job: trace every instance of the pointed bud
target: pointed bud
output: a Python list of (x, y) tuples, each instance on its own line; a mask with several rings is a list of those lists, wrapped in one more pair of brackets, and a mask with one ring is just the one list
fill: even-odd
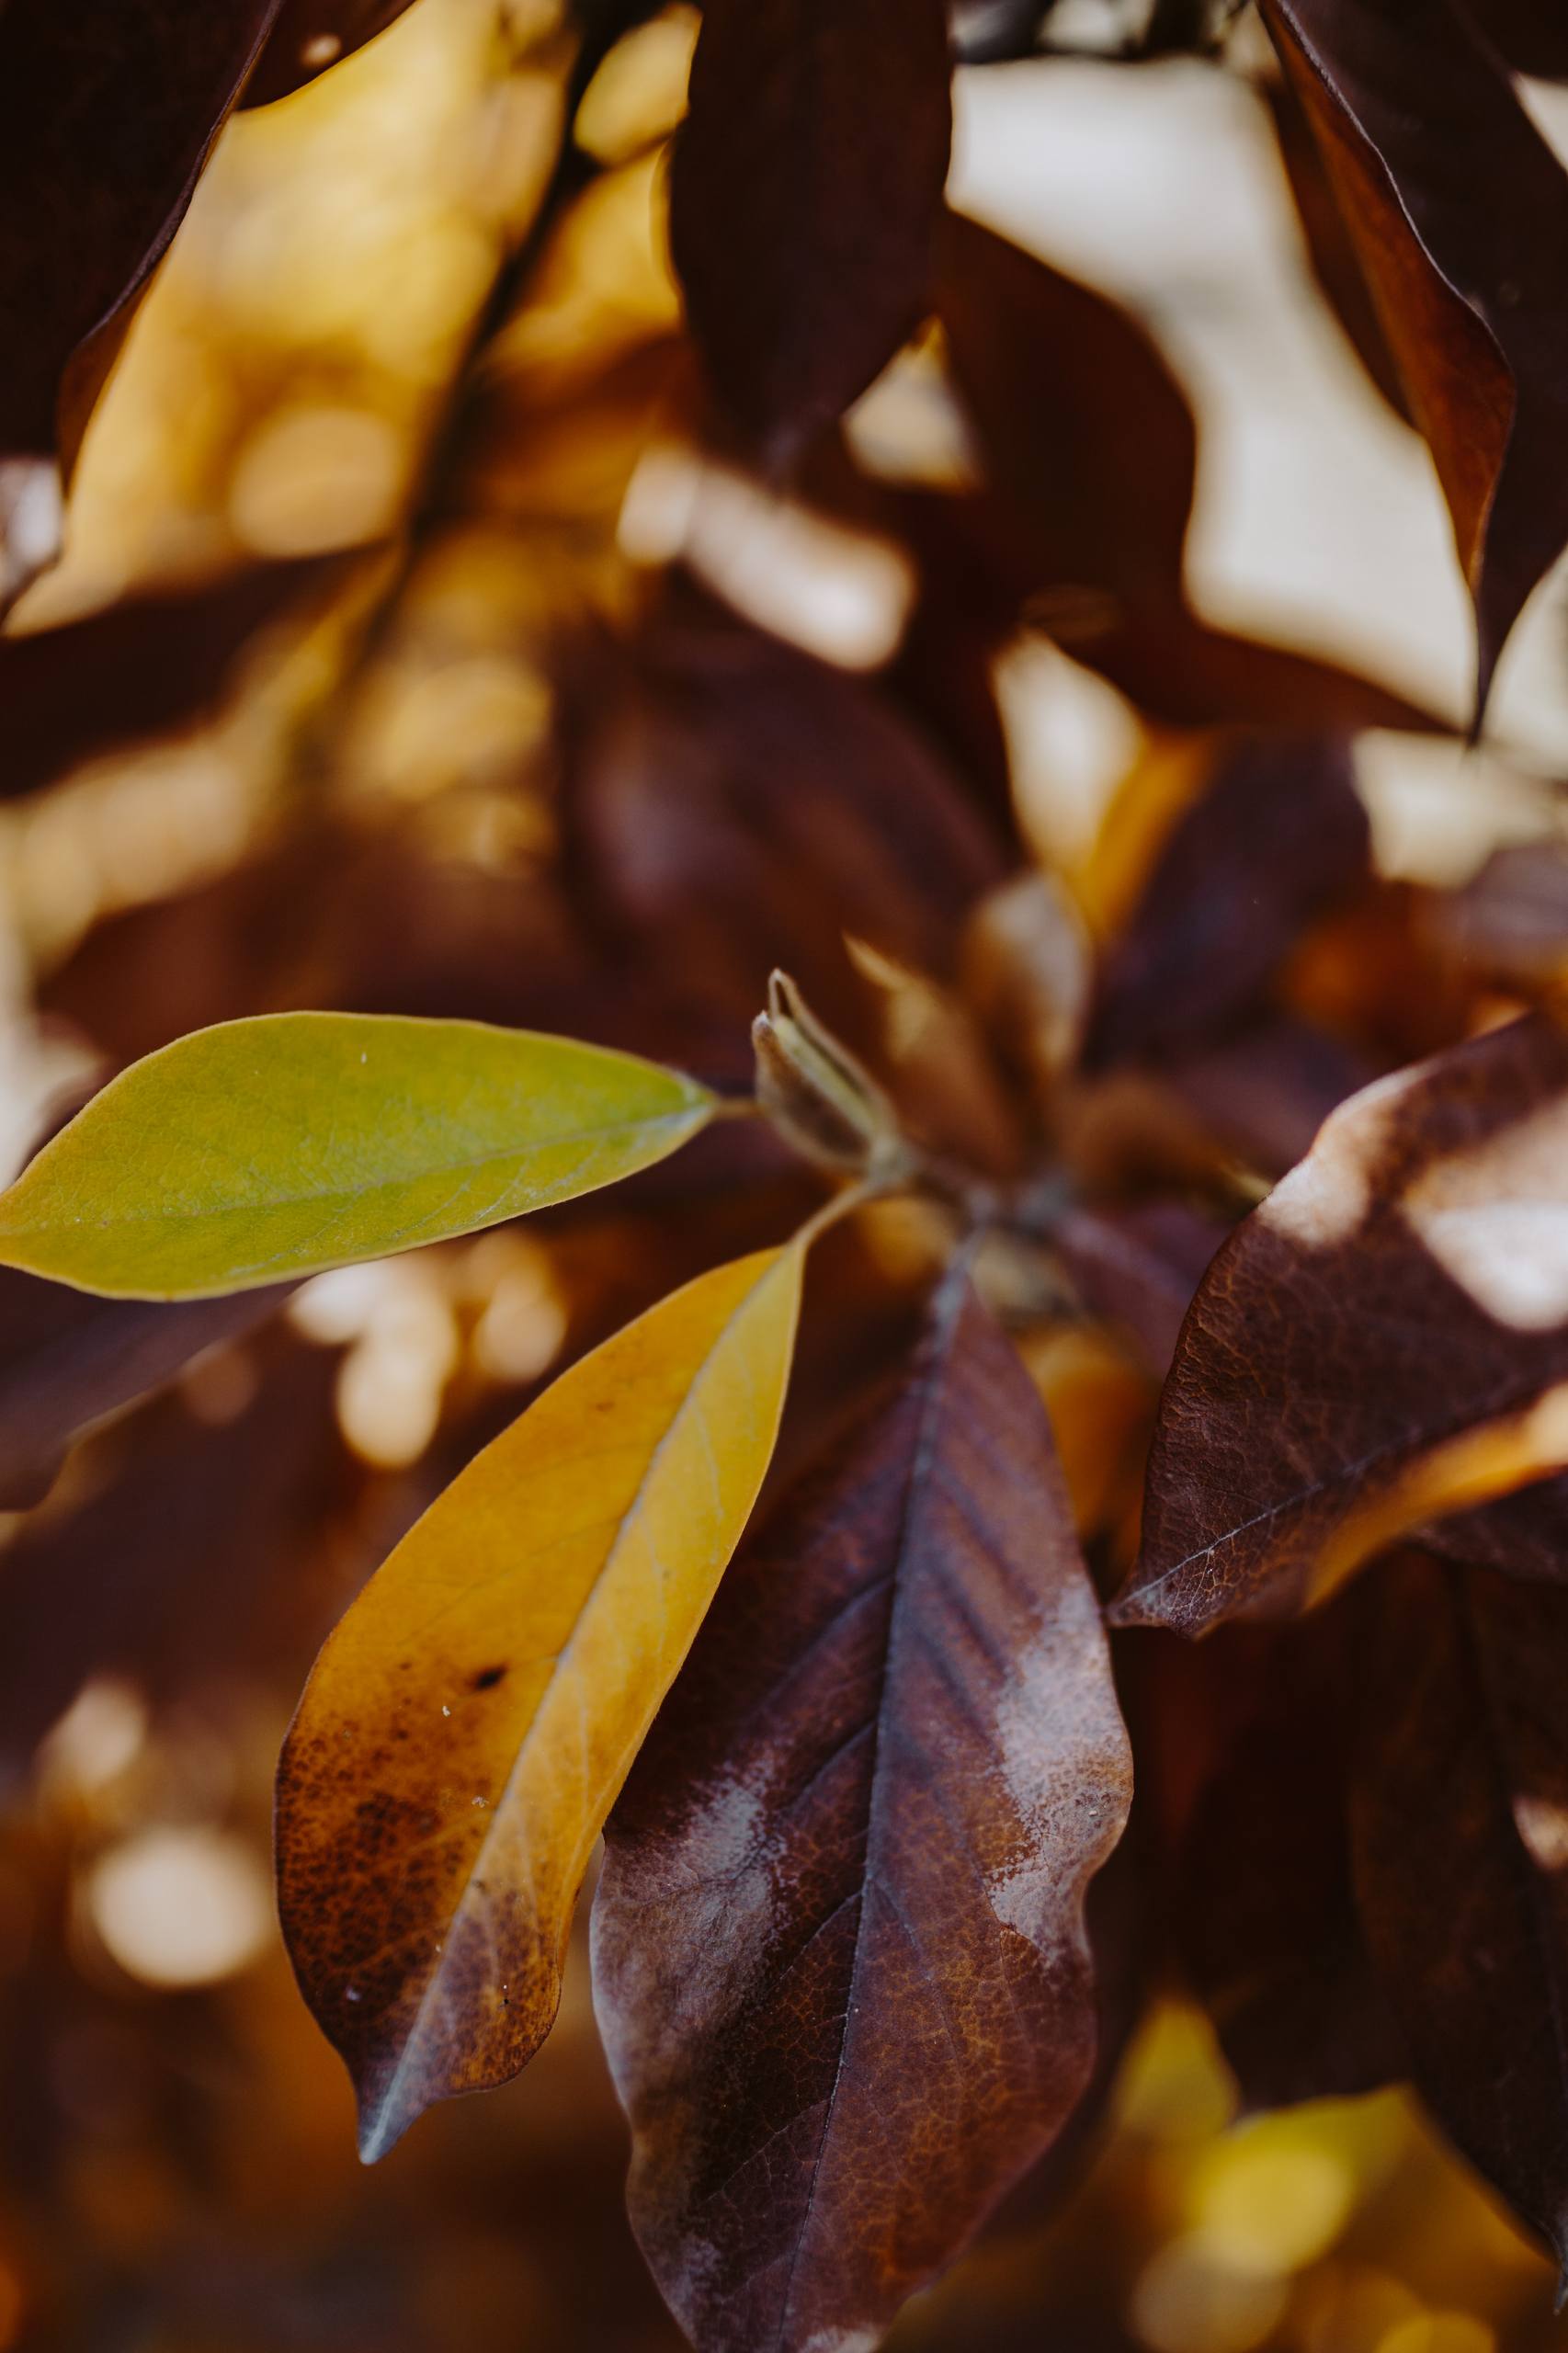
[(904, 1150), (892, 1103), (862, 1065), (812, 1015), (790, 976), (776, 971), (769, 979), (767, 1009), (753, 1023), (756, 1099), (774, 1124), (802, 1155), (825, 1167), (860, 1172), (890, 1165)]

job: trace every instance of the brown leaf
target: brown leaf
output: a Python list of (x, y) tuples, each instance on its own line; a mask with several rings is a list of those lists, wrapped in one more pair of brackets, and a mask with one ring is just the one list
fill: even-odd
[(1206, 785), (1168, 833), (1130, 920), (1105, 953), (1085, 1053), (1089, 1068), (1134, 1058), (1164, 1057), (1176, 1046), (1215, 1036), (1251, 1006), (1309, 922), (1369, 878), (1370, 852), (1368, 819), (1355, 787), (1348, 744), (1341, 737), (1259, 736), (1225, 745)]
[(1016, 1355), (967, 1288), (949, 1283), (917, 1354), (781, 1505), (741, 1558), (612, 1820), (594, 1927), (597, 2003), (613, 2069), (633, 2122), (633, 2223), (676, 2317), (713, 2353), (869, 2344), (914, 2289), (953, 2258), (1010, 2182), (1051, 2144), (1088, 2083), (1096, 2054), (1095, 1995), (1083, 1918), (1084, 1890), (1119, 1836), (1130, 1794), (1128, 1756), (1094, 1597), (1076, 1550), (1045, 1419)]
[(1293, 1017), (1266, 1011), (1232, 1036), (1182, 1056), (1166, 1066), (1164, 1074), (1172, 1090), (1198, 1118), (1215, 1142), (1251, 1167), (1274, 1177), (1281, 1175), (1308, 1153), (1324, 1120), (1345, 1099), (1371, 1080), (1379, 1066), (1332, 1035)]
[(1506, 74), (1452, 0), (1264, 0), (1264, 16), (1308, 116), (1359, 250), (1416, 420), (1433, 452), (1475, 608), (1478, 637), (1476, 724), (1480, 724), (1499, 653), (1527, 598), (1568, 541), (1568, 489), (1560, 458), (1568, 426), (1568, 325), (1561, 293), (1568, 270), (1568, 176), (1526, 112)]
[(1352, 1631), (1358, 1615), (1343, 1605), (1271, 1642), (1261, 1658), (1236, 1648), (1236, 1633), (1216, 1638), (1252, 1699), (1252, 1719), (1233, 1736), (1196, 1805), (1176, 1868), (1176, 1929), (1187, 1974), (1210, 2012), (1246, 2106), (1266, 2109), (1307, 2099), (1358, 2094), (1401, 2079), (1406, 2068), (1392, 2010), (1371, 1970), (1353, 1900), (1346, 1802), (1346, 1750), (1354, 1688)]
[(776, 468), (790, 462), (811, 438), (862, 392), (922, 319), (930, 289), (951, 133), (947, 14), (941, 0), (710, 0), (692, 67), (688, 121), (676, 140), (671, 176), (671, 245), (693, 333), (720, 398)]
[(1397, 1536), (1446, 1512), (1506, 1493), (1568, 1463), (1568, 1034), (1537, 1013), (1365, 1088), (1329, 1118), (1311, 1153), (1229, 1239), (1199, 1290), (1164, 1393), (1148, 1469), (1142, 1555), (1115, 1616), (1196, 1634), (1226, 1616), (1287, 1615)]
[(1406, 423), (1410, 421), (1403, 388), (1352, 236), (1301, 103), (1289, 81), (1270, 79), (1264, 91), (1313, 278), (1374, 387)]
[(0, 1510), (16, 1510), (35, 1503), (48, 1491), (68, 1447), (81, 1433), (168, 1384), (202, 1349), (252, 1328), (272, 1313), (292, 1286), (176, 1304), (102, 1300), (10, 1269), (0, 1269)]
[(1568, 1593), (1517, 1586), (1410, 1552), (1380, 1570), (1376, 1631), (1368, 1663), (1365, 1718), (1351, 1801), (1356, 1888), (1371, 1951), (1403, 2029), (1418, 2088), (1455, 2143), (1563, 2260), (1568, 2259), (1568, 2052), (1562, 2024), (1568, 1995), (1568, 1725), (1562, 1697), (1568, 1666)]
[(1568, 21), (1556, 0), (1462, 0), (1476, 29), (1493, 45), (1517, 73), (1556, 79), (1568, 77)]
[(1036, 617), (1071, 655), (1104, 676), (1150, 716), (1176, 725), (1233, 724), (1350, 732), (1374, 727), (1440, 733), (1448, 722), (1375, 680), (1297, 651), (1214, 629), (1175, 608), (1165, 613), (1089, 627), (1063, 628), (1044, 610)]
[(1106, 298), (959, 213), (948, 214), (938, 299), (952, 370), (978, 429), (993, 489), (1009, 502), (1040, 583), (1095, 585), (1112, 592), (1132, 608), (1179, 599), (1183, 545), (1193, 503), (1197, 435), (1185, 396), (1143, 328)]
[(308, 83), (391, 26), (411, 6), (411, 0), (282, 0), (272, 33), (245, 87), (242, 103), (246, 108), (267, 104)]
[(228, 7), (170, 0), (6, 0), (0, 19), (0, 343), (6, 358), (0, 390), (0, 614), (59, 551), (62, 486), (134, 307), (183, 216), (211, 145), (275, 18), (280, 0), (238, 0)]
[(1176, 1203), (1158, 1202), (1122, 1210), (1075, 1206), (1068, 1210), (1051, 1229), (1051, 1246), (1089, 1310), (1126, 1330), (1136, 1341), (1147, 1363), (1160, 1376), (1168, 1370), (1186, 1313), (1203, 1274), (1226, 1234), (1226, 1228), (1210, 1217)]
[(235, 664), (256, 634), (343, 570), (340, 559), (308, 559), (252, 567), (195, 587), (131, 598), (58, 628), (0, 639), (0, 800), (35, 791), (87, 758), (131, 742), (194, 723), (206, 717), (222, 697)]

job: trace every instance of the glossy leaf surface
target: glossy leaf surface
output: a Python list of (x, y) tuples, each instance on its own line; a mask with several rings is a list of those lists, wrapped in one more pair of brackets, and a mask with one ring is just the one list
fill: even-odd
[(779, 1506), (728, 1578), (718, 1607), (612, 1820), (594, 1922), (596, 1999), (612, 2068), (633, 2124), (632, 2219), (661, 2288), (696, 2342), (716, 2353), (870, 2345), (911, 2290), (960, 2250), (1002, 2190), (1052, 2143), (1089, 2081), (1096, 2052), (1096, 2001), (1083, 1914), (1085, 1887), (1121, 1834), (1131, 1770), (1096, 1602), (1078, 1553), (1047, 1422), (1014, 1350), (965, 1285), (949, 1281), (915, 1354)]
[(1568, 425), (1568, 324), (1561, 295), (1568, 267), (1568, 176), (1522, 106), (1509, 76), (1453, 0), (1265, 0), (1264, 12), (1288, 74), (1309, 116), (1374, 293), (1416, 421), (1433, 453), (1477, 615), (1477, 720), (1504, 643), (1528, 597), (1568, 542), (1568, 494), (1560, 457)]
[(921, 320), (930, 295), (951, 130), (947, 14), (941, 0), (711, 0), (692, 65), (688, 119), (676, 144), (671, 180), (671, 243), (693, 333), (721, 400), (775, 463), (784, 463), (864, 391)]
[(327, 1643), (313, 1672), (280, 1762), (278, 1824), (280, 1904), (286, 1937), (307, 2001), (349, 2065), (359, 2098), (363, 2156), (378, 2158), (435, 2099), (502, 2083), (523, 2067), (553, 2023), (572, 1913), (592, 1848), (642, 1737), (690, 1644), (750, 1512), (773, 1449), (793, 1347), (803, 1253), (797, 1245), (725, 1265), (699, 1278), (579, 1362), (464, 1471), (392, 1554)]
[(713, 1099), (693, 1083), (655, 1065), (574, 1042), (468, 1023), (311, 1013), (266, 1016), (192, 1033), (121, 1074), (40, 1154), (0, 1201), (0, 1261), (112, 1296), (188, 1298), (244, 1288), (466, 1233), (610, 1184), (675, 1150), (706, 1122)]
[(1456, 2143), (1556, 2251), (1568, 2261), (1568, 2052), (1561, 2022), (1568, 2006), (1568, 1877), (1564, 1871), (1568, 1798), (1568, 1728), (1562, 1696), (1568, 1664), (1568, 1592), (1523, 1586), (1410, 1554), (1380, 1571), (1381, 1608), (1352, 1806), (1356, 1883), (1368, 1938), (1407, 2040), (1416, 2086)]
[(1149, 1465), (1142, 1552), (1119, 1616), (1196, 1633), (1226, 1616), (1289, 1613), (1398, 1535), (1449, 1510), (1508, 1492), (1568, 1462), (1568, 1419), (1561, 1397), (1568, 1373), (1568, 1035), (1543, 1014), (1516, 1021), (1363, 1090), (1332, 1114), (1309, 1154), (1226, 1242), (1198, 1291), (1165, 1390)]
[(210, 149), (273, 22), (280, 0), (244, 0), (220, 8), (185, 0), (9, 0), (0, 11), (0, 613), (60, 551), (62, 484), (134, 304), (181, 221)]

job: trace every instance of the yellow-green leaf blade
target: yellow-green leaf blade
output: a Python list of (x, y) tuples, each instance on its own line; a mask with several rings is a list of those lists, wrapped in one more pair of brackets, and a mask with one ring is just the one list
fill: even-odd
[(191, 1298), (260, 1285), (475, 1230), (612, 1183), (674, 1152), (710, 1118), (714, 1099), (693, 1081), (638, 1058), (564, 1040), (466, 1021), (306, 1012), (266, 1016), (194, 1032), (135, 1064), (104, 1088), (0, 1198), (0, 1261), (108, 1296)]
[(376, 2158), (437, 2098), (504, 2082), (526, 2063), (553, 2022), (572, 1912), (595, 1841), (655, 1711), (687, 1654), (749, 1516), (776, 1441), (798, 1315), (803, 1248), (798, 1244), (715, 1268), (660, 1304), (571, 1370), (468, 1467), (392, 1553), (322, 1651), (282, 1756), (278, 1808), (279, 1895), (285, 1933), (306, 2000), (356, 2078), (365, 2157)]

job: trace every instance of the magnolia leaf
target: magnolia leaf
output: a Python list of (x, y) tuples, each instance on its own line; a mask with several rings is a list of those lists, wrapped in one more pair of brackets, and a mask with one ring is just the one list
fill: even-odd
[(308, 2004), (349, 2065), (359, 2098), (362, 2155), (374, 2161), (437, 2098), (505, 2082), (528, 2062), (553, 2023), (572, 1913), (595, 1840), (653, 1718), (690, 1644), (748, 1517), (773, 1450), (793, 1347), (804, 1251), (799, 1243), (711, 1269), (581, 1360), (470, 1464), (394, 1551), (329, 1640), (315, 1666), (280, 1761), (278, 1805), (278, 1884), (285, 1936)]
[(59, 554), (64, 478), (140, 295), (182, 219), (211, 145), (275, 18), (281, 0), (237, 0), (222, 7), (188, 0), (7, 0), (0, 9), (0, 613)]
[(0, 1199), (0, 1261), (107, 1295), (150, 1299), (199, 1297), (252, 1287), (460, 1234), (598, 1188), (667, 1155), (706, 1124), (714, 1099), (693, 1082), (652, 1063), (573, 1041), (469, 1022), (296, 1012), (227, 1023), (192, 1033), (131, 1067), (97, 1095)]
[(1362, 1736), (1350, 1807), (1356, 1885), (1367, 1938), (1407, 2042), (1415, 2082), (1448, 2133), (1514, 2207), (1568, 2262), (1568, 2052), (1561, 2028), (1568, 1996), (1568, 1733), (1562, 1697), (1568, 1668), (1568, 1592), (1517, 1585), (1409, 1553), (1380, 1571)]
[(1475, 609), (1478, 637), (1476, 723), (1479, 728), (1499, 654), (1529, 594), (1568, 543), (1568, 484), (1560, 458), (1568, 429), (1568, 326), (1561, 293), (1568, 270), (1568, 176), (1525, 109), (1505, 68), (1454, 0), (1263, 0), (1263, 14), (1316, 137), (1366, 270), (1416, 421), (1433, 453)]
[(1130, 1761), (1102, 1632), (1042, 1410), (1015, 1352), (961, 1279), (943, 1287), (918, 1348), (782, 1502), (741, 1558), (611, 1821), (594, 1918), (595, 1996), (608, 2057), (633, 2128), (632, 2222), (666, 2300), (705, 2353), (781, 2353), (872, 2344), (911, 2291), (960, 2252), (997, 2199), (1056, 2140), (1089, 2084), (1096, 2046), (1096, 1992), (1084, 1918), (1085, 1889), (1120, 1837), (1130, 1798)]
[(692, 66), (688, 120), (676, 142), (671, 177), (671, 245), (693, 333), (719, 397), (775, 464), (784, 465), (867, 388), (922, 318), (929, 299), (952, 130), (945, 0), (710, 0)]
[(1508, 1493), (1568, 1464), (1568, 1032), (1535, 1013), (1367, 1087), (1330, 1115), (1311, 1152), (1222, 1246), (1197, 1293), (1165, 1389), (1149, 1461), (1142, 1552), (1116, 1619), (1197, 1633), (1227, 1616), (1289, 1614), (1399, 1536), (1443, 1514)]
[(411, 0), (282, 0), (271, 35), (244, 89), (242, 104), (248, 108), (271, 102), (317, 77), (394, 23), (411, 5)]
[(72, 1441), (95, 1426), (168, 1384), (202, 1350), (239, 1336), (266, 1319), (288, 1294), (288, 1286), (217, 1299), (175, 1303), (97, 1299), (9, 1269), (0, 1269), (0, 1512), (30, 1506), (47, 1492)]

